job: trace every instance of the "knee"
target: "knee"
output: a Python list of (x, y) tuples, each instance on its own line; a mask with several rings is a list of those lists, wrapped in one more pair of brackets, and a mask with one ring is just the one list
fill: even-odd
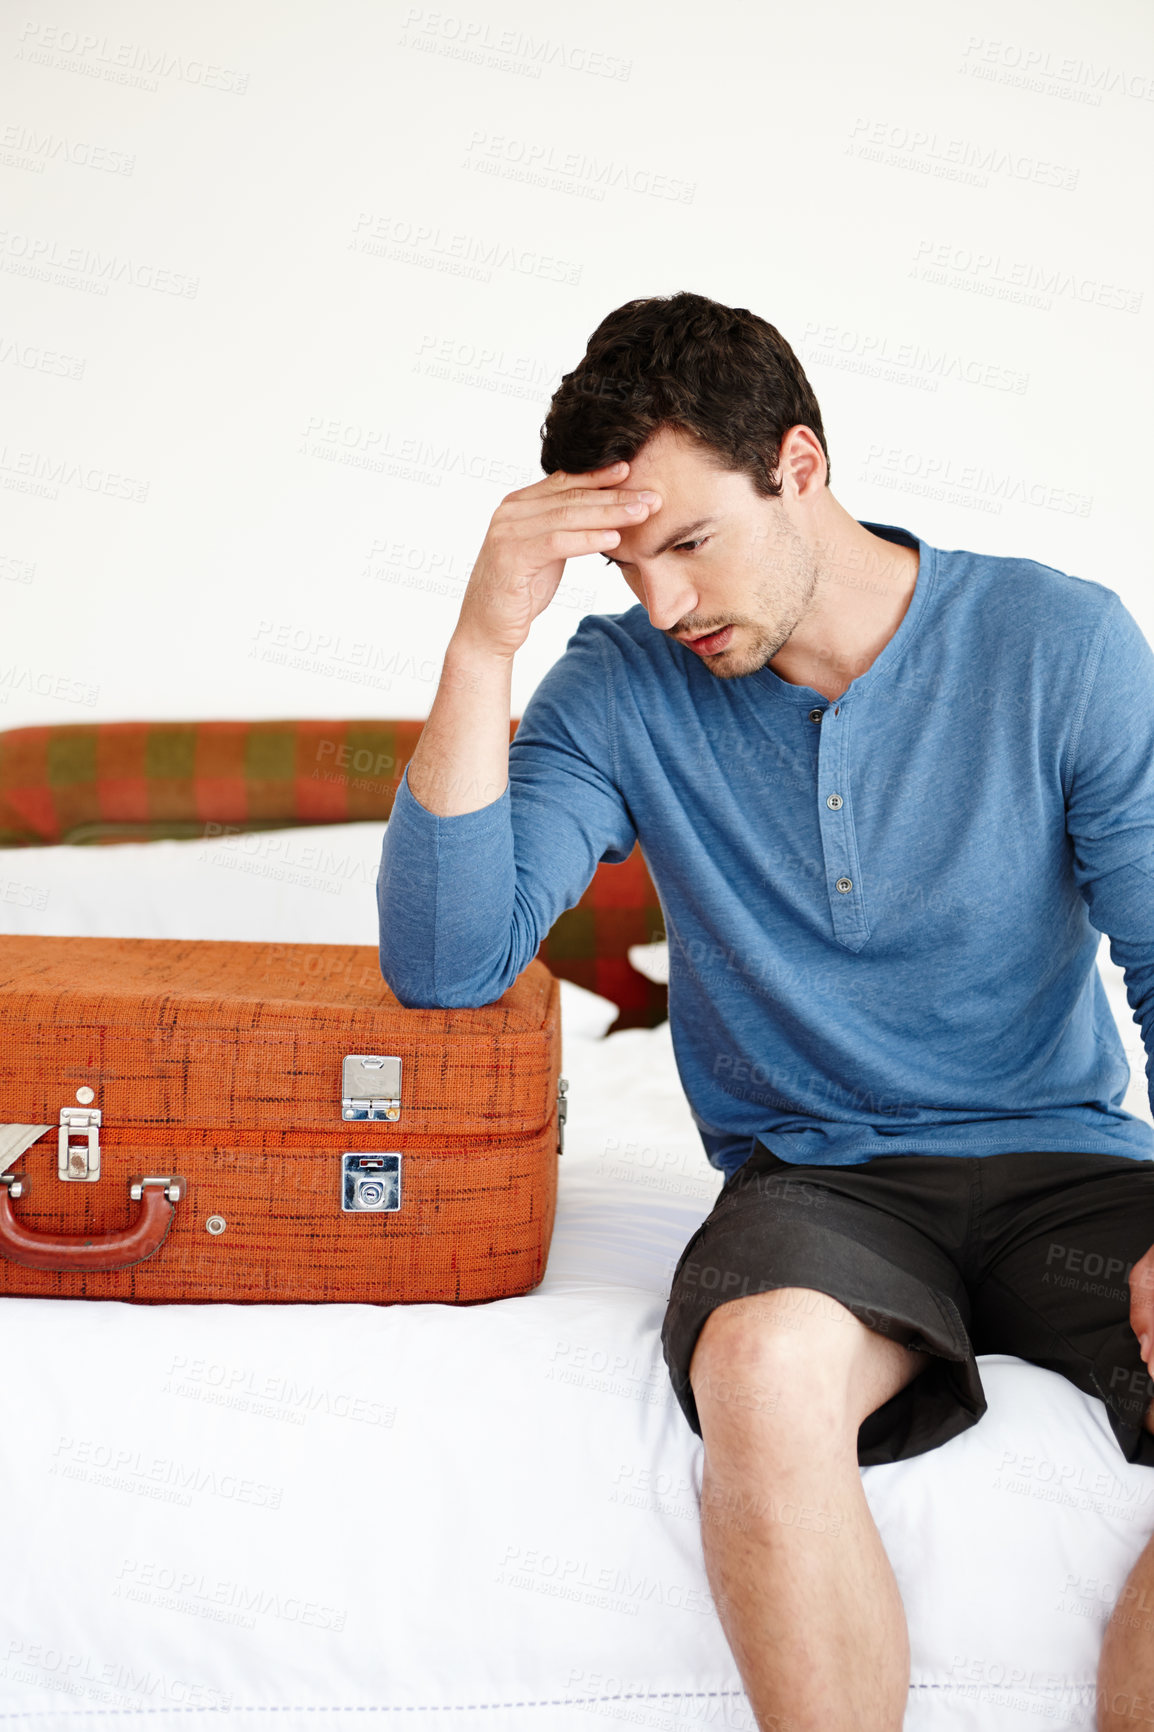
[(861, 1335), (871, 1333), (846, 1305), (819, 1290), (799, 1287), (783, 1287), (723, 1302), (710, 1311), (698, 1337), (693, 1357), (734, 1362), (810, 1362), (830, 1373), (838, 1364), (851, 1362)]
[(794, 1430), (799, 1416), (807, 1416), (823, 1427), (842, 1419), (855, 1430), (861, 1416), (855, 1416), (853, 1394), (855, 1369), (870, 1331), (847, 1307), (822, 1292), (802, 1288), (783, 1288), (722, 1303), (711, 1312), (699, 1335), (689, 1367), (689, 1378), (700, 1415), (721, 1408), (787, 1419)]

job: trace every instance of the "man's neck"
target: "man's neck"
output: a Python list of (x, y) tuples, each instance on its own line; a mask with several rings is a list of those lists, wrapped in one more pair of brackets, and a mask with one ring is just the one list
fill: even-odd
[(834, 702), (853, 680), (865, 672), (897, 631), (912, 601), (919, 572), (919, 550), (881, 538), (850, 519), (856, 534), (848, 532), (819, 546), (816, 590), (810, 608), (786, 644), (767, 664), (787, 683), (808, 686)]

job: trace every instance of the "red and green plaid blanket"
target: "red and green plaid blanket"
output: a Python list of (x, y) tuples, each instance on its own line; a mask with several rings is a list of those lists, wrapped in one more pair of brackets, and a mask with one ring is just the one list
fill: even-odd
[[(221, 826), (241, 831), (388, 818), (399, 781), (423, 729), (419, 720), (343, 721), (281, 720), (71, 724), (0, 731), (0, 847), (196, 838), (218, 833)], [(617, 1003), (622, 1013), (614, 1028), (657, 1025), (667, 1014), (667, 989), (641, 976), (628, 961), (628, 946), (665, 937), (661, 906), (638, 846), (626, 863), (601, 863), (578, 905), (559, 916), (537, 953), (552, 971)]]

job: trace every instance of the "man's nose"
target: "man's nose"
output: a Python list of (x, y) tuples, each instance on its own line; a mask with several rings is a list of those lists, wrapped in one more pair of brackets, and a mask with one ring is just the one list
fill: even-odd
[(656, 629), (668, 631), (684, 617), (690, 615), (697, 605), (697, 592), (686, 576), (673, 570), (659, 574), (654, 571), (646, 572), (642, 569), (641, 576), (645, 604), (651, 623)]

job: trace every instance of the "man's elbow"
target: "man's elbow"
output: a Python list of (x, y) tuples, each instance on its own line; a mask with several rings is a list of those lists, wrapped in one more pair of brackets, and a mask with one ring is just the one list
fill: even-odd
[(386, 986), (403, 1009), (439, 1008), (431, 979), (415, 973), (407, 972), (381, 951), (379, 955), (380, 972)]
[(400, 1006), (405, 1010), (461, 1008), (480, 1008), (493, 1002), (507, 989), (508, 983), (492, 982), (488, 983), (464, 982), (436, 987), (431, 977), (408, 975), (394, 966), (381, 955), (380, 968), (383, 979)]

